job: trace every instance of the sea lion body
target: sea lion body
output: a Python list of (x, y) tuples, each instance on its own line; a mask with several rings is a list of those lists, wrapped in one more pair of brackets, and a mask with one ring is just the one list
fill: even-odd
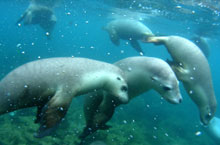
[(138, 40), (142, 40), (146, 37), (151, 36), (153, 36), (153, 34), (151, 30), (149, 28), (139, 21), (130, 19), (117, 19), (108, 23), (106, 27), (104, 28), (109, 34), (111, 41), (117, 46), (119, 46), (120, 42), (120, 39), (127, 40), (129, 40), (130, 43), (135, 50), (139, 52), (143, 52), (138, 42)]
[[(157, 58), (147, 57), (128, 57), (130, 58), (122, 59), (114, 64), (124, 71), (127, 82), (129, 89), (128, 91), (129, 101), (143, 93), (153, 89), (158, 92), (161, 96), (167, 100), (168, 102), (176, 104), (181, 102), (182, 98), (179, 89), (178, 81), (174, 73), (168, 64), (162, 60)], [(111, 118), (113, 114), (116, 107), (122, 103), (119, 102), (113, 99), (115, 98), (109, 94), (101, 92), (98, 92), (87, 95), (84, 105), (84, 113), (86, 121), (86, 126), (83, 132), (80, 136), (81, 139), (83, 139), (90, 134), (94, 132), (98, 129), (105, 129), (109, 127), (106, 124)]]
[(65, 115), (71, 102), (72, 98), (87, 93), (96, 89), (103, 89), (117, 96), (119, 100), (126, 102), (128, 98), (126, 93), (127, 85), (124, 80), (123, 73), (120, 69), (110, 64), (94, 60), (83, 58), (51, 58), (49, 59), (44, 59), (31, 62), (23, 65), (19, 67), (11, 72), (5, 77), (0, 81), (0, 114), (8, 113), (15, 110), (24, 108), (37, 106), (38, 108), (36, 123), (40, 123), (41, 126), (38, 132), (37, 137), (42, 137), (48, 134), (48, 130), (52, 128), (59, 123), (59, 122)]
[(200, 116), (202, 123), (207, 125), (212, 118), (214, 117), (216, 110), (217, 103), (213, 87), (211, 74), (209, 65), (207, 60), (205, 56), (202, 52), (195, 44), (188, 40), (182, 37), (176, 36), (169, 36), (165, 37), (149, 37), (147, 41), (147, 42), (151, 42), (157, 44), (164, 44), (173, 59), (173, 62), (169, 62), (176, 74), (178, 79), (182, 81), (185, 88), (188, 94), (198, 107), (200, 112)]

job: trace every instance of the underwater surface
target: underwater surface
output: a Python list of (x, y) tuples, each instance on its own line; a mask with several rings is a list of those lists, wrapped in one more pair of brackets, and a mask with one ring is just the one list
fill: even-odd
[[(209, 47), (209, 54), (208, 61), (210, 65), (215, 93), (218, 102), (220, 102), (220, 62), (220, 45), (220, 2), (212, 0), (157, 0), (153, 1), (147, 0), (64, 0), (58, 3), (54, 10), (57, 20), (56, 24), (49, 40), (46, 33), (39, 25), (16, 25), (16, 22), (27, 8), (30, 2), (29, 0), (0, 0), (0, 19), (0, 78), (2, 78), (13, 69), (27, 62), (39, 59), (54, 57), (84, 57), (112, 63), (127, 57), (141, 55), (131, 47), (126, 40), (122, 40), (120, 46), (116, 46), (110, 41), (108, 33), (102, 29), (107, 23), (113, 19), (120, 18), (132, 18), (140, 21), (150, 28), (155, 35), (178, 35), (190, 39), (195, 36), (201, 36), (205, 38)], [(186, 93), (181, 82), (180, 87), (183, 98), (182, 104), (174, 105), (169, 103), (160, 97), (160, 95), (154, 91), (150, 91), (134, 99), (128, 104), (119, 106), (109, 124), (112, 128), (105, 130), (100, 130), (90, 136), (86, 139), (84, 144), (90, 145), (93, 141), (100, 141), (108, 145), (212, 145), (217, 145), (207, 134), (201, 126), (198, 109)], [(40, 125), (34, 123), (36, 112), (36, 108), (31, 108), (20, 110), (6, 114), (0, 116), (0, 145), (75, 145), (79, 144), (78, 136), (82, 131), (85, 124), (83, 113), (83, 95), (74, 99), (64, 119), (52, 136), (48, 136), (40, 139), (33, 136)], [(166, 60), (171, 57), (164, 46), (156, 46), (152, 44), (144, 43), (140, 43), (145, 56), (156, 57)], [(220, 110), (218, 106), (215, 116), (220, 117)]]

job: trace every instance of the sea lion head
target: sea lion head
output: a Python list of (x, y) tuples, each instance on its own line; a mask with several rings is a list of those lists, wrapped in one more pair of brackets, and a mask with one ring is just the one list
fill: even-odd
[(116, 97), (116, 100), (120, 101), (122, 103), (128, 103), (128, 86), (123, 76), (117, 74), (113, 74), (109, 79), (104, 85), (104, 89), (108, 91), (110, 94)]
[(179, 87), (179, 82), (176, 77), (175, 74), (169, 66), (169, 65), (164, 63), (164, 67), (166, 67), (167, 68), (162, 70), (164, 71), (158, 70), (154, 70), (153, 76), (151, 76), (151, 80), (153, 81), (154, 88), (163, 98), (169, 102), (174, 104), (178, 104), (182, 102), (182, 98)]

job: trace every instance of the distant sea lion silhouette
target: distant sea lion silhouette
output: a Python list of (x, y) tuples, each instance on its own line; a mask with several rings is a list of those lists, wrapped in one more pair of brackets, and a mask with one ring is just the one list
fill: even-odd
[(20, 109), (30, 107), (37, 107), (36, 123), (40, 123), (40, 127), (35, 136), (38, 137), (43, 137), (49, 135), (53, 131), (60, 121), (64, 118), (73, 98), (80, 95), (99, 89), (103, 89), (116, 97), (116, 100), (121, 101), (126, 103), (128, 100), (127, 91), (128, 89), (125, 81), (123, 72), (117, 66), (103, 62), (85, 58), (50, 58), (35, 61), (22, 65), (11, 72), (0, 81), (0, 114), (11, 112)]
[[(120, 60), (114, 64), (124, 71), (127, 82), (129, 89), (128, 93), (129, 101), (143, 93), (153, 89), (159, 93), (164, 99), (171, 103), (177, 104), (181, 102), (182, 98), (179, 88), (179, 84), (174, 72), (168, 64), (164, 61), (160, 59), (151, 57), (138, 57), (130, 57)], [(86, 121), (86, 126), (83, 132), (80, 136), (81, 140), (85, 138), (90, 134), (94, 132), (99, 129), (106, 129), (110, 127), (105, 124), (112, 118), (115, 108), (121, 104), (121, 103), (114, 99), (114, 97), (110, 94), (105, 93), (101, 92), (95, 92), (97, 93), (92, 93), (86, 96), (84, 107), (84, 113)]]
[(47, 36), (51, 37), (50, 36), (53, 30), (57, 20), (56, 16), (55, 16), (52, 8), (42, 5), (38, 5), (31, 3), (27, 9), (21, 17), (17, 20), (16, 24), (18, 24), (22, 22), (23, 20), (24, 25), (36, 25), (36, 24), (40, 25), (41, 28), (44, 29), (45, 32), (47, 32)]
[(109, 34), (111, 41), (117, 46), (119, 46), (120, 42), (120, 39), (127, 40), (129, 40), (130, 43), (133, 48), (137, 51), (141, 53), (143, 53), (143, 49), (142, 51), (140, 44), (139, 45), (138, 40), (142, 40), (149, 36), (153, 36), (153, 34), (151, 30), (149, 28), (139, 21), (131, 19), (115, 19), (117, 20), (110, 21), (104, 28)]
[(206, 58), (200, 49), (193, 43), (187, 39), (177, 36), (166, 36), (162, 37), (149, 37), (146, 42), (149, 42), (157, 44), (164, 44), (173, 59), (173, 62), (169, 62), (177, 76), (177, 78), (183, 82), (184, 87), (191, 98), (198, 107), (200, 112), (200, 118), (202, 123), (206, 125), (208, 124), (210, 120), (214, 117), (216, 110), (217, 103), (213, 87), (212, 78), (209, 65), (207, 60)]

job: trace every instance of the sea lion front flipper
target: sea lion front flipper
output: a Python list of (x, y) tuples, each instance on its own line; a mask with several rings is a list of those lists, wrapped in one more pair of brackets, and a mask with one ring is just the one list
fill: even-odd
[(190, 74), (188, 69), (186, 69), (182, 66), (178, 65), (171, 65), (171, 67), (175, 73), (178, 79), (179, 80), (185, 82), (183, 81), (188, 81), (190, 77), (189, 78), (189, 74)]
[(107, 130), (113, 127), (111, 125), (107, 125), (105, 124), (99, 127), (100, 130)]
[(27, 11), (23, 14), (22, 15), (17, 21), (16, 24), (17, 25), (24, 20), (24, 19), (27, 15)]
[(130, 43), (133, 48), (140, 53), (143, 53), (143, 50), (142, 50), (140, 45), (137, 40), (132, 39), (131, 41), (130, 39)]
[(113, 41), (111, 42), (117, 46), (121, 45), (120, 44), (120, 40), (118, 36), (116, 31), (113, 29), (109, 32), (109, 33), (111, 41)]
[(37, 113), (36, 118), (34, 122), (36, 123), (40, 123), (40, 121), (42, 117), (43, 113), (42, 114), (42, 110), (44, 106), (38, 106), (37, 109)]
[(41, 118), (39, 122), (40, 123), (40, 127), (35, 135), (35, 137), (40, 138), (50, 135), (56, 128), (57, 126), (64, 117), (71, 103), (72, 99), (72, 97), (67, 94), (69, 93), (66, 93), (61, 90), (59, 90), (41, 110), (42, 110), (42, 114)]

